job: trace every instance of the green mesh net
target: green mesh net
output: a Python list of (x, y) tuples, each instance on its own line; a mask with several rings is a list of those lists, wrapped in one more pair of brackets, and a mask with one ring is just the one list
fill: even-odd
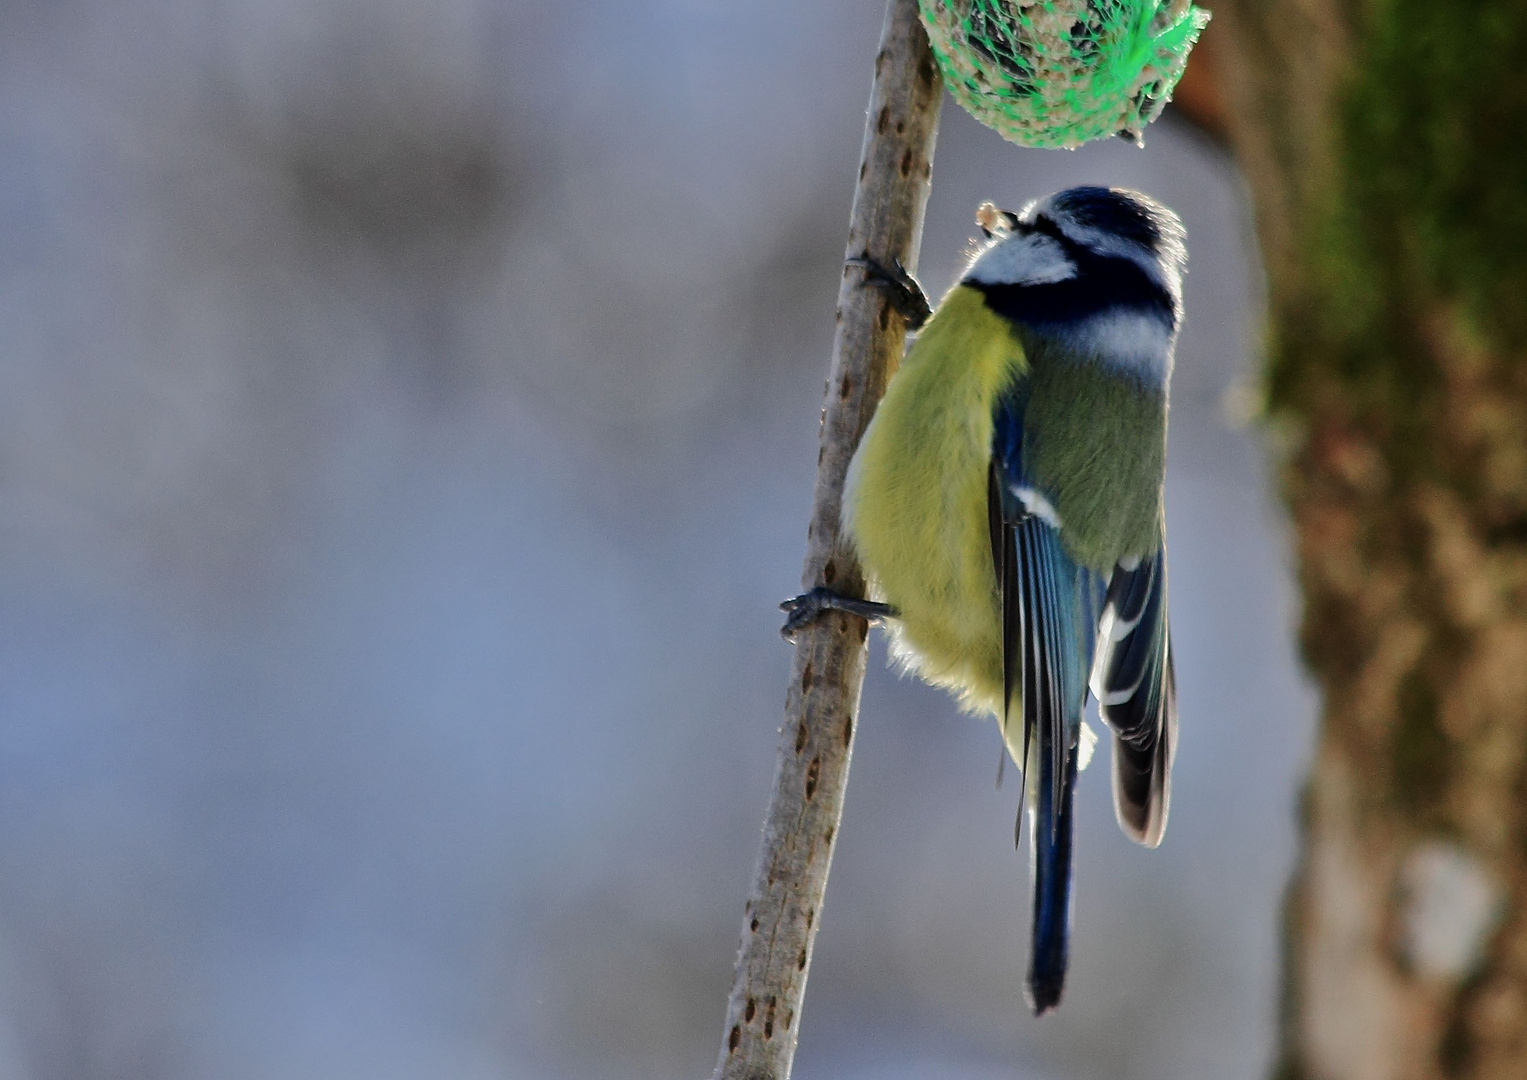
[(922, 17), (946, 85), (963, 108), (1010, 140), (1029, 147), (1072, 148), (1091, 140), (1121, 134), (1142, 143), (1144, 127), (1159, 115), (1184, 70), (1188, 55), (1210, 15), (1184, 0), (919, 0)]

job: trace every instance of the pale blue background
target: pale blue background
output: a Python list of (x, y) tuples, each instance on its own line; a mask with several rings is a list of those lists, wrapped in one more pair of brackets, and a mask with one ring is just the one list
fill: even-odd
[[(797, 588), (836, 285), (881, 0), (536, 4), (511, 0), (10, 0), (0, 5), (0, 1078), (22, 1080), (699, 1079), (712, 1068), (790, 662), (774, 603)], [(1168, 503), (1183, 726), (1170, 833), (1157, 853), (1133, 848), (1113, 826), (1104, 769), (1082, 777), (1074, 973), (1060, 1014), (1036, 1024), (1022, 1010), (1025, 865), (1010, 845), (1016, 790), (995, 793), (996, 733), (872, 658), (853, 779), (800, 1038), (799, 1080), (1250, 1078), (1265, 1074), (1275, 1017), (1277, 903), (1293, 857), (1295, 794), (1314, 707), (1294, 661), (1289, 556), (1257, 438), (1225, 420), (1224, 398), (1255, 366), (1257, 281), (1244, 196), (1226, 157), (1185, 128), (1158, 124), (1144, 152), (1119, 142), (1074, 153), (1018, 151), (946, 106), (921, 269), (935, 293), (952, 281), (982, 198), (1010, 205), (1077, 181), (1135, 184), (1179, 209), (1191, 231), (1187, 321), (1175, 384)]]

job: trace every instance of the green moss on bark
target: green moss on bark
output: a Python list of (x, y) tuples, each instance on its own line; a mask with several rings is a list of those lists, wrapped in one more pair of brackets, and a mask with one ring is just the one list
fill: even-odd
[[(1433, 527), (1415, 511), (1415, 493), (1434, 489), (1455, 493), (1470, 517), (1463, 527), (1493, 548), (1527, 545), (1527, 464), (1527, 453), (1507, 444), (1520, 433), (1471, 430), (1472, 395), (1506, 400), (1527, 417), (1527, 162), (1527, 17), (1519, 0), (1454, 5), (1430, 0), (1381, 0), (1355, 9), (1351, 56), (1329, 114), (1337, 129), (1331, 182), (1309, 188), (1292, 226), (1299, 280), (1274, 282), (1276, 334), (1267, 380), (1269, 415), (1308, 435), (1288, 464), (1285, 488), (1296, 514), (1322, 506), (1357, 517), (1347, 552), (1305, 549), (1306, 622), (1303, 635), (1307, 660), (1328, 688), (1338, 690), (1370, 661), (1383, 633), (1357, 596), (1373, 588), (1399, 589), (1403, 611), (1434, 629), (1434, 641), (1462, 641), (1457, 654), (1466, 655), (1470, 628), (1457, 625), (1456, 604), (1437, 591)], [(1437, 725), (1438, 681), (1456, 677), (1456, 665), (1434, 659), (1424, 669), (1396, 673), (1398, 712), (1388, 747), (1393, 805), (1417, 821), (1434, 819), (1445, 790), (1448, 738)], [(1335, 562), (1344, 557), (1401, 581), (1335, 589)], [(1357, 451), (1383, 462), (1380, 477), (1355, 478), (1347, 463)]]

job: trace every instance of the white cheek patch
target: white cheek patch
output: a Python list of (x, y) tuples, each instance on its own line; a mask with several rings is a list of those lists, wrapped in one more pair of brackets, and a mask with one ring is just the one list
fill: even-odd
[(1066, 256), (1062, 246), (1050, 237), (1039, 235), (1006, 237), (983, 250), (976, 258), (965, 276), (965, 280), (988, 285), (1037, 285), (1058, 283), (1075, 277), (1078, 269)]
[(1171, 374), (1175, 335), (1161, 317), (1137, 311), (1111, 309), (1066, 327), (1063, 336), (1069, 347), (1079, 355), (1100, 360), (1107, 366), (1128, 372), (1152, 385), (1166, 386)]

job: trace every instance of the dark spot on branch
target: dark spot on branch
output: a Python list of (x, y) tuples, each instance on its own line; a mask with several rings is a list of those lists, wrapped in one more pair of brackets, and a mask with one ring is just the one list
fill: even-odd
[(909, 148), (904, 151), (899, 164), (899, 171), (902, 176), (906, 177), (910, 175), (913, 163), (914, 157), (912, 149)]
[(756, 1007), (755, 1000), (750, 997), (747, 1001), (744, 1014), (744, 1022), (751, 1023), (754, 1018), (756, 1011)]
[(845, 716), (843, 732), (843, 740), (845, 747), (851, 745), (853, 734), (853, 716)]
[(853, 386), (853, 382), (851, 374), (846, 373), (841, 379), (839, 387), (839, 395), (840, 401), (847, 401), (852, 392)]
[(803, 720), (798, 725), (795, 743), (795, 753), (800, 754), (806, 746), (808, 738), (807, 729)]
[(829, 847), (832, 843), (835, 836), (835, 827), (829, 826), (825, 834), (825, 840)]
[(755, 916), (750, 923), (750, 931), (756, 933), (759, 928), (760, 922)]
[(829, 586), (833, 584), (837, 576), (837, 569), (834, 561), (830, 559), (824, 568), (823, 577), (824, 583)]
[(807, 949), (803, 946), (799, 953), (797, 966), (799, 971), (804, 971), (807, 965)]
[(808, 661), (802, 673), (801, 685), (803, 694), (809, 693), (814, 683), (814, 664), (810, 661)]
[(877, 133), (884, 134), (889, 125), (889, 104), (882, 107), (878, 116), (876, 126)]
[(729, 1034), (728, 1045), (729, 1053), (735, 1052), (739, 1046), (741, 1037), (740, 1026), (734, 1026)]
[(861, 167), (859, 171), (859, 182), (862, 183), (867, 175), (867, 169), (868, 161), (861, 162)]
[(815, 912), (813, 907), (807, 910), (806, 919), (806, 924), (809, 930), (814, 921), (814, 916)]
[(772, 1019), (764, 1021), (763, 1034), (765, 1040), (771, 1039), (773, 1034), (774, 1023)]
[(821, 761), (820, 754), (812, 759), (807, 771), (805, 789), (805, 797), (808, 801), (813, 798), (818, 784)]

